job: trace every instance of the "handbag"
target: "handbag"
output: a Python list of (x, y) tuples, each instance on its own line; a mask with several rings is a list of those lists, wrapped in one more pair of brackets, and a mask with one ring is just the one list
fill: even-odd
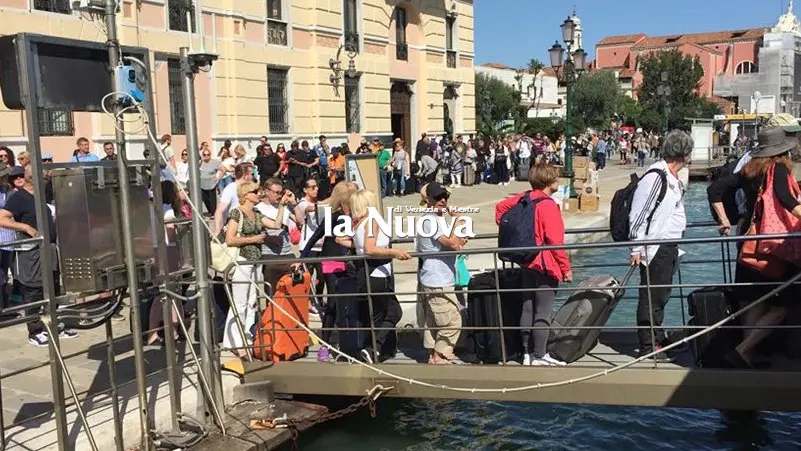
[[(773, 189), (763, 188), (761, 195), (762, 205), (758, 230), (760, 234), (787, 234), (801, 231), (801, 220), (794, 215), (783, 206), (778, 199)], [(760, 243), (762, 247), (769, 249), (770, 254), (794, 265), (801, 266), (801, 239), (795, 238), (776, 238), (778, 239), (763, 240), (764, 244)], [(790, 195), (797, 200), (801, 194), (801, 189), (793, 176), (788, 173), (787, 182)], [(766, 177), (765, 187), (773, 187), (775, 163), (767, 172)]]
[[(775, 256), (770, 253), (770, 248), (763, 244), (769, 240), (746, 240), (743, 243), (739, 258), (739, 264), (758, 272), (767, 279), (777, 280), (782, 278), (785, 272), (786, 265), (785, 261)], [(759, 234), (757, 227), (756, 221), (752, 220), (746, 233), (746, 236)]]
[(460, 287), (467, 287), (471, 277), (466, 263), (467, 257), (466, 255), (459, 255), (456, 260), (455, 273), (455, 286)]
[[(240, 247), (228, 246), (222, 238), (218, 241), (212, 241), (210, 248), (211, 268), (218, 272), (225, 272), (231, 264), (239, 260)], [(241, 235), (244, 219), (244, 214), (241, 209), (239, 209), (241, 218), (238, 222), (237, 237)]]

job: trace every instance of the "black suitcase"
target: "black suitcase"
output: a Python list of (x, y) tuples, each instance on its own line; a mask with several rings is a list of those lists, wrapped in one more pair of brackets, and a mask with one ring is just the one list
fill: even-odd
[[(713, 287), (696, 290), (689, 294), (687, 299), (689, 319), (687, 325), (705, 327), (716, 323), (731, 314), (731, 306), (729, 293), (724, 289)], [(741, 331), (734, 329), (716, 329), (698, 337), (688, 343), (696, 365), (702, 367), (714, 367), (718, 366), (726, 352), (734, 348), (741, 338)], [(687, 331), (688, 335), (696, 333), (702, 329), (693, 327)], [(726, 325), (738, 325), (739, 321), (733, 320)]]
[[(496, 293), (474, 293), (473, 290), (494, 290), (496, 286), (495, 271), (491, 271), (471, 277), (468, 287), (468, 300), (467, 323), (468, 327), (497, 327), (501, 325), (501, 317), (499, 316), (498, 297)], [(480, 362), (488, 364), (497, 364), (503, 360), (501, 348), (501, 334), (499, 330), (474, 330), (470, 331), (472, 338), (472, 350)], [(519, 325), (522, 308), (521, 293), (500, 293), (502, 321), (504, 327), (515, 327)], [(507, 361), (519, 360), (522, 355), (522, 343), (520, 330), (504, 330), (503, 335)], [(505, 269), (498, 272), (498, 276), (501, 289), (520, 289), (522, 285), (522, 273), (520, 269)]]
[(632, 267), (624, 278), (622, 282), (618, 282), (614, 277), (607, 275), (594, 277), (578, 284), (577, 288), (555, 315), (552, 321), (552, 328), (549, 339), (548, 352), (551, 356), (568, 363), (576, 361), (583, 357), (597, 345), (601, 329), (584, 329), (580, 327), (601, 327), (605, 325), (614, 309), (625, 292), (621, 287), (626, 284), (636, 267)]
[[(370, 323), (366, 303), (357, 295), (351, 296), (339, 296), (331, 298), (336, 304), (336, 326), (339, 330), (337, 332), (340, 352), (359, 359), (361, 351), (366, 345), (369, 332), (365, 330), (351, 330), (355, 328), (369, 328)], [(357, 291), (356, 276), (345, 276), (338, 278), (335, 289), (335, 294), (351, 294)]]

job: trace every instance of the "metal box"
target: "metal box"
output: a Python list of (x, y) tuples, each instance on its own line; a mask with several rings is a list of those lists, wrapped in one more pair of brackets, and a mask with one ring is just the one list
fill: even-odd
[[(55, 220), (60, 252), (60, 267), (64, 288), (69, 292), (95, 292), (126, 287), (125, 258), (122, 236), (121, 202), (119, 192), (117, 162), (112, 161), (98, 163), (80, 164), (52, 165), (50, 172), (56, 204)], [(143, 164), (131, 164), (128, 168), (131, 185), (131, 228), (134, 240), (134, 258), (142, 282), (151, 280), (154, 257), (154, 236), (151, 221), (151, 206), (148, 197), (148, 186), (144, 183), (147, 166)]]

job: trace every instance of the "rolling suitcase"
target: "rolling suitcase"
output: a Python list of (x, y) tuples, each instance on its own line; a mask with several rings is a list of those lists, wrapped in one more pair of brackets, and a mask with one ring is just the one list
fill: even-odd
[[(294, 360), (307, 356), (309, 344), (309, 333), (305, 330), (299, 328), (298, 321), (308, 327), (310, 302), (309, 297), (311, 290), (311, 275), (307, 272), (303, 272), (301, 281), (293, 281), (293, 274), (286, 274), (279, 279), (272, 298), (272, 302), (268, 304), (260, 320), (260, 327), (255, 335), (253, 345), (253, 354), (255, 358), (276, 362)], [(275, 308), (274, 304), (280, 305), (287, 313)]]
[[(492, 290), (496, 289), (495, 272), (490, 271), (472, 277), (468, 285), (468, 307), (466, 324), (470, 327), (499, 327), (502, 323), (504, 327), (514, 327), (519, 325), (520, 317), (522, 310), (522, 302), (521, 293), (501, 293), (500, 316), (498, 305), (498, 296), (495, 292), (475, 293), (474, 290)], [(501, 332), (497, 330), (488, 330), (472, 330), (468, 333), (472, 336), (472, 349), (475, 353), (478, 360), (487, 364), (495, 364), (503, 361), (501, 342)], [(505, 345), (507, 361), (519, 360), (523, 352), (520, 330), (503, 330), (503, 340)], [(498, 274), (501, 289), (520, 289), (522, 285), (522, 271), (518, 269), (502, 269)]]
[[(689, 319), (687, 325), (705, 327), (716, 323), (728, 316), (731, 312), (731, 306), (728, 293), (725, 289), (710, 287), (696, 290), (689, 294), (687, 298)], [(741, 331), (734, 329), (715, 329), (688, 342), (695, 364), (701, 367), (715, 367), (724, 354), (734, 348), (741, 338)], [(693, 328), (686, 331), (688, 335), (696, 333), (701, 329)], [(739, 324), (737, 320), (733, 320), (726, 325), (735, 325)]]
[(632, 266), (620, 284), (614, 277), (607, 275), (593, 277), (578, 284), (577, 288), (555, 315), (552, 321), (552, 328), (549, 339), (548, 348), (548, 354), (565, 362), (570, 363), (580, 359), (596, 346), (601, 329), (585, 329), (581, 327), (600, 327), (605, 325), (614, 309), (626, 291), (620, 287), (626, 284), (636, 268)]

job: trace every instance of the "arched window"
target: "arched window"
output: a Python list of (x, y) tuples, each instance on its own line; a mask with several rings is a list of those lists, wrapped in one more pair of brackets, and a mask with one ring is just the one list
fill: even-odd
[(748, 74), (757, 72), (757, 66), (752, 62), (748, 61), (744, 61), (737, 65), (736, 70), (736, 74)]

